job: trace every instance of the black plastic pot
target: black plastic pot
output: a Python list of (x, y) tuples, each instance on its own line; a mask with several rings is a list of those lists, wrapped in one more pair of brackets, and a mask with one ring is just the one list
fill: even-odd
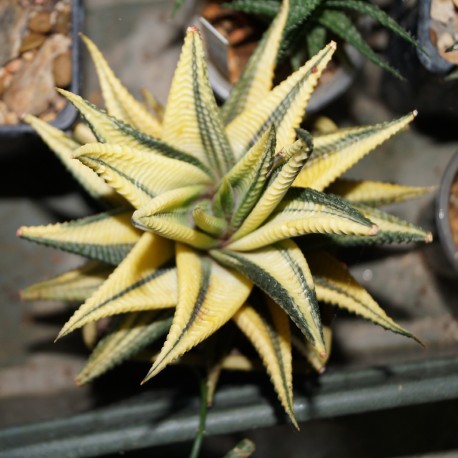
[(449, 215), (449, 208), (451, 189), (453, 183), (458, 174), (458, 151), (452, 158), (444, 173), (436, 200), (435, 222), (437, 228), (437, 232), (444, 259), (446, 263), (445, 268), (441, 271), (448, 271), (449, 274), (458, 276), (458, 248), (453, 238)]
[[(79, 35), (82, 30), (84, 15), (82, 0), (72, 0), (72, 31), (71, 35), (72, 41), (72, 79), (69, 90), (74, 93), (79, 94), (81, 86), (81, 77), (80, 42)], [(11, 152), (29, 146), (39, 139), (33, 128), (26, 124), (17, 124), (15, 125), (0, 125), (0, 153)], [(77, 111), (69, 102), (58, 114), (56, 118), (51, 124), (61, 130), (66, 130), (70, 128), (76, 120)]]

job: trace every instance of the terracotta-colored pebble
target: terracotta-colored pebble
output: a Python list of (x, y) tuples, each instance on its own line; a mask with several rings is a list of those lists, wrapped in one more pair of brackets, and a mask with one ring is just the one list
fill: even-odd
[(46, 39), (45, 35), (34, 32), (30, 32), (24, 37), (20, 50), (21, 53), (38, 48), (39, 47), (43, 44)]
[(53, 25), (52, 16), (51, 12), (47, 11), (37, 11), (30, 19), (28, 25), (29, 30), (33, 32), (41, 33), (45, 34), (49, 32)]
[(26, 51), (26, 52), (21, 55), (23, 56), (21, 56), (24, 61), (29, 62), (33, 60), (36, 54), (34, 51)]
[(71, 15), (70, 11), (58, 11), (56, 15), (55, 24), (54, 22), (53, 30), (54, 32), (59, 33), (66, 35), (68, 35), (71, 29)]
[(10, 124), (8, 125), (17, 124), (19, 121), (19, 119), (16, 113), (12, 112), (8, 112), (5, 116), (5, 124)]
[(57, 112), (61, 111), (67, 104), (67, 100), (64, 98), (59, 96), (58, 98), (57, 96), (54, 102), (54, 107), (56, 111)]
[(22, 61), (19, 57), (8, 62), (4, 67), (6, 71), (12, 74), (13, 74), (19, 71), (22, 66)]
[(71, 81), (72, 75), (72, 70), (71, 53), (67, 52), (58, 56), (57, 56), (53, 63), (53, 75), (56, 86), (61, 87), (65, 87), (69, 86)]
[(50, 122), (54, 120), (56, 117), (56, 113), (51, 111), (40, 114), (38, 117), (45, 122)]

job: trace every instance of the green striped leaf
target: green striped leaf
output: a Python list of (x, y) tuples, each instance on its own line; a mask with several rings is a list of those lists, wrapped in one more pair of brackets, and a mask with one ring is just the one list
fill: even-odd
[(102, 338), (93, 351), (85, 365), (76, 378), (76, 384), (81, 385), (86, 384), (130, 358), (134, 356), (142, 350), (159, 339), (169, 330), (172, 320), (172, 311), (160, 311), (138, 312), (129, 314), (116, 321), (111, 327), (107, 335)]
[(416, 111), (408, 115), (396, 120), (369, 126), (339, 130), (333, 133), (314, 138), (314, 151), (306, 166), (298, 176), (293, 185), (299, 187), (309, 187), (321, 191), (371, 151), (407, 126), (416, 116)]
[(222, 177), (235, 163), (234, 156), (224, 131), (223, 123), (208, 78), (203, 46), (198, 30), (194, 27), (190, 27), (187, 32), (181, 55), (172, 83), (164, 116), (162, 136), (164, 141), (178, 148), (186, 151), (210, 168), (216, 177)]
[(277, 86), (265, 97), (255, 105), (249, 107), (232, 121), (226, 128), (227, 134), (236, 158), (242, 157), (256, 142), (265, 131), (273, 124), (276, 128), (277, 138), (277, 151), (293, 142), (296, 135), (295, 129), (299, 126), (303, 118), (305, 109), (311, 94), (322, 72), (331, 58), (335, 50), (336, 44), (332, 42), (319, 53), (311, 59), (302, 67)]
[(172, 240), (185, 243), (200, 249), (204, 249), (216, 245), (216, 240), (211, 236), (193, 227), (193, 212), (196, 204), (205, 191), (205, 187), (199, 186), (190, 186), (170, 191), (159, 196), (152, 200), (146, 205), (135, 212), (132, 217), (132, 222), (138, 227), (144, 230), (154, 232)]
[(234, 195), (235, 205), (231, 213), (231, 226), (236, 229), (257, 202), (266, 182), (273, 163), (273, 156), (275, 152), (275, 130), (272, 128), (263, 134), (259, 140), (225, 177), (230, 184)]
[(319, 353), (326, 354), (321, 328), (321, 321), (315, 295), (313, 281), (306, 261), (299, 247), (291, 240), (287, 240), (259, 249), (247, 253), (241, 253), (233, 252), (227, 249), (211, 250), (210, 254), (219, 262), (235, 269), (242, 273), (267, 294), (285, 311), (300, 330), (314, 345)]
[(282, 405), (295, 427), (300, 429), (294, 415), (292, 385), (292, 369), (291, 336), (288, 317), (277, 304), (268, 298), (266, 306), (262, 307), (260, 311), (249, 305), (245, 305), (234, 315), (234, 321), (258, 352), (269, 375)]
[(192, 211), (192, 215), (195, 223), (198, 228), (210, 235), (217, 237), (221, 237), (227, 232), (228, 226), (227, 222), (225, 218), (216, 216), (213, 214), (213, 210), (211, 204), (209, 200), (203, 200), (194, 207)]
[(384, 205), (395, 203), (422, 196), (434, 190), (434, 187), (419, 187), (405, 186), (389, 183), (364, 180), (352, 180), (339, 178), (335, 181), (327, 188), (327, 192), (341, 196), (347, 200), (347, 201), (377, 207)]
[(335, 235), (329, 236), (329, 240), (339, 245), (347, 246), (370, 245), (378, 245), (394, 243), (407, 243), (420, 242), (429, 243), (433, 240), (431, 232), (425, 230), (402, 219), (390, 214), (374, 208), (360, 204), (352, 205), (365, 216), (371, 220), (379, 229), (376, 235), (369, 237), (364, 236), (340, 235)]
[(328, 303), (336, 305), (358, 315), (370, 320), (386, 329), (413, 339), (421, 343), (416, 337), (393, 321), (374, 300), (364, 288), (353, 278), (344, 265), (327, 253), (321, 252), (308, 254), (307, 257), (312, 271), (316, 289), (316, 293), (319, 300)]
[(111, 115), (148, 134), (156, 137), (160, 135), (161, 129), (160, 124), (156, 118), (150, 114), (146, 108), (132, 96), (115, 75), (101, 53), (92, 41), (82, 34), (81, 36), (91, 55), (93, 61), (95, 65), (102, 91), (104, 101), (108, 111)]
[(330, 326), (323, 324), (323, 333), (325, 345), (328, 351), (325, 355), (319, 354), (311, 343), (301, 335), (294, 333), (291, 336), (291, 341), (292, 345), (308, 362), (312, 367), (315, 370), (320, 374), (324, 372), (327, 363), (331, 354), (332, 338), (332, 330)]
[(257, 229), (272, 213), (284, 197), (299, 173), (313, 148), (310, 135), (304, 131), (300, 131), (301, 138), (291, 145), (280, 152), (274, 159), (274, 165), (278, 166), (273, 172), (268, 182), (267, 187), (239, 228), (231, 237), (231, 241), (235, 241)]
[(345, 9), (349, 9), (369, 16), (386, 28), (390, 30), (417, 48), (419, 48), (419, 45), (415, 38), (401, 26), (391, 17), (376, 5), (369, 2), (357, 0), (326, 0), (326, 8)]
[(96, 261), (92, 261), (79, 268), (75, 269), (69, 271), (42, 282), (36, 283), (26, 288), (19, 293), (22, 300), (57, 300), (73, 302), (83, 302), (103, 283), (113, 270), (112, 266), (106, 265)]
[(252, 283), (237, 272), (223, 267), (216, 263), (210, 258), (184, 245), (176, 244), (176, 258), (178, 274), (179, 299), (171, 328), (166, 341), (160, 353), (144, 381), (153, 377), (167, 365), (210, 336), (229, 320), (244, 303), (252, 289)]
[(96, 136), (98, 141), (102, 143), (110, 143), (128, 147), (151, 154), (151, 156), (161, 156), (171, 159), (175, 159), (196, 167), (210, 176), (211, 172), (203, 163), (188, 153), (181, 151), (162, 141), (130, 126), (119, 119), (109, 115), (103, 110), (95, 106), (81, 97), (65, 90), (59, 89), (59, 92), (63, 95), (75, 106), (86, 121)]
[(248, 251), (262, 247), (283, 239), (314, 233), (350, 234), (357, 236), (361, 235), (372, 236), (376, 234), (378, 230), (377, 226), (357, 210), (340, 198), (315, 191), (311, 189), (291, 189), (286, 198), (278, 205), (273, 214), (260, 228), (241, 238), (227, 245), (228, 249), (239, 251)]
[(131, 225), (131, 211), (123, 208), (68, 222), (42, 226), (21, 227), (16, 234), (21, 237), (43, 245), (49, 246), (113, 265), (119, 264), (139, 239), (141, 233)]
[(128, 312), (160, 309), (174, 307), (177, 301), (176, 269), (169, 265), (164, 264), (173, 257), (173, 244), (169, 241), (150, 233), (144, 233), (141, 238), (132, 250), (97, 291), (76, 311), (60, 331), (58, 339), (87, 324), (105, 317)]
[(74, 157), (87, 166), (91, 168), (119, 193), (125, 197), (135, 208), (139, 208), (147, 204), (152, 198), (169, 190), (185, 186), (199, 184), (210, 184), (210, 179), (206, 174), (197, 168), (180, 161), (150, 154), (146, 152), (115, 144), (106, 144), (94, 143), (85, 145), (74, 152)]
[[(289, 11), (289, 0), (285, 0), (282, 4), (280, 12), (273, 21), (271, 25), (264, 35), (246, 66), (242, 74), (222, 107), (222, 116), (226, 125), (248, 108), (250, 108), (269, 93), (272, 87), (275, 67), (278, 52)], [(230, 8), (236, 9), (241, 2), (230, 2)], [(274, 2), (276, 5), (275, 15), (278, 9), (278, 2)], [(268, 6), (269, 2), (262, 1), (262, 4)]]
[(72, 156), (73, 152), (82, 145), (71, 138), (62, 131), (43, 121), (31, 115), (25, 116), (24, 121), (30, 124), (73, 176), (92, 197), (105, 203), (112, 207), (121, 204), (125, 204), (125, 201), (93, 171), (82, 164)]
[(385, 70), (402, 80), (404, 79), (401, 74), (382, 58), (378, 56), (363, 38), (351, 19), (342, 12), (337, 10), (327, 9), (321, 9), (315, 20), (321, 25), (343, 40), (349, 43), (368, 59)]

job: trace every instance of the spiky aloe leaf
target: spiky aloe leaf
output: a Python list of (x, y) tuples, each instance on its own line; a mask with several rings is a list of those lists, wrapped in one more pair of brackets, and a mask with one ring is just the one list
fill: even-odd
[(239, 253), (224, 249), (220, 250), (211, 250), (210, 254), (221, 263), (241, 272), (274, 300), (286, 312), (301, 331), (314, 345), (319, 353), (326, 353), (321, 330), (321, 322), (315, 295), (313, 281), (306, 260), (298, 246), (291, 240), (286, 240), (261, 249), (253, 250), (248, 253)]
[(74, 269), (42, 282), (36, 283), (26, 288), (20, 292), (21, 299), (30, 300), (58, 300), (74, 302), (78, 301), (81, 302), (86, 300), (106, 279), (113, 270), (113, 267), (96, 261), (86, 263), (81, 267)]
[(196, 248), (203, 249), (216, 245), (216, 240), (212, 237), (192, 227), (194, 205), (199, 197), (203, 194), (205, 188), (201, 186), (189, 186), (191, 187), (180, 188), (165, 193), (154, 199), (147, 205), (141, 208), (134, 213), (132, 217), (132, 221), (136, 226), (145, 230), (152, 231), (165, 237), (179, 242), (186, 243)]
[(272, 168), (276, 142), (275, 134), (275, 130), (272, 128), (263, 134), (259, 140), (226, 176), (234, 195), (235, 204), (231, 210), (231, 227), (237, 228), (258, 201), (268, 177), (268, 174)]
[(358, 128), (346, 129), (314, 138), (314, 151), (307, 165), (298, 176), (293, 185), (299, 187), (309, 187), (321, 191), (323, 190), (338, 177), (371, 151), (408, 125), (415, 117), (417, 113), (415, 111), (410, 114), (394, 121)]
[(275, 125), (277, 136), (277, 150), (292, 143), (296, 135), (295, 130), (302, 120), (307, 103), (319, 77), (335, 51), (335, 43), (331, 42), (319, 53), (293, 74), (275, 88), (255, 106), (249, 107), (229, 124), (226, 129), (227, 134), (237, 160), (248, 151), (271, 124)]
[(402, 75), (382, 58), (376, 54), (373, 50), (367, 43), (353, 23), (351, 19), (342, 12), (337, 10), (327, 9), (322, 9), (316, 20), (319, 24), (328, 29), (337, 36), (351, 44), (355, 48), (368, 59), (385, 70), (391, 73), (398, 78), (402, 80), (404, 79)]
[(86, 301), (70, 318), (59, 333), (58, 339), (90, 322), (109, 316), (135, 311), (150, 310), (173, 307), (177, 301), (176, 270), (172, 267), (163, 265), (173, 256), (173, 244), (169, 241), (150, 233), (144, 233), (141, 238), (132, 250), (113, 272), (98, 290), (91, 296)]
[[(325, 45), (326, 39), (326, 29), (318, 25), (315, 25), (309, 29), (305, 35), (305, 38), (307, 46), (308, 55), (314, 55)], [(300, 44), (303, 46), (303, 43)]]
[(325, 191), (344, 197), (348, 201), (361, 204), (378, 207), (384, 205), (400, 202), (424, 195), (434, 190), (434, 187), (419, 187), (405, 186), (389, 183), (364, 180), (350, 180), (340, 178), (333, 182)]
[(257, 229), (272, 213), (284, 197), (308, 158), (313, 148), (311, 137), (303, 131), (301, 134), (301, 138), (287, 148), (286, 151), (282, 151), (275, 159), (282, 160), (286, 160), (277, 167), (269, 181), (266, 189), (258, 199), (252, 210), (246, 217), (241, 225), (231, 237), (231, 241), (235, 241)]
[(419, 48), (419, 44), (412, 35), (401, 26), (391, 17), (376, 5), (369, 2), (357, 0), (326, 0), (326, 7), (336, 9), (349, 9), (369, 16), (380, 24), (393, 32), (415, 47)]
[(331, 354), (332, 336), (332, 331), (331, 327), (327, 325), (323, 325), (323, 335), (325, 344), (328, 351), (325, 355), (318, 353), (313, 345), (308, 340), (303, 338), (303, 336), (296, 333), (292, 333), (291, 340), (292, 346), (303, 356), (318, 373), (323, 373), (327, 363)]
[(132, 212), (122, 208), (69, 222), (42, 226), (21, 227), (17, 232), (18, 236), (41, 244), (80, 255), (92, 259), (115, 265), (119, 264), (139, 239), (141, 232), (134, 228), (130, 222)]
[(222, 177), (234, 164), (234, 156), (223, 128), (223, 123), (208, 78), (202, 41), (197, 28), (193, 27), (188, 29), (179, 62), (173, 79), (168, 101), (164, 116), (162, 136), (164, 141), (191, 154), (211, 169), (215, 176)]
[(358, 315), (370, 320), (388, 330), (414, 339), (421, 343), (414, 335), (400, 326), (391, 319), (368, 293), (351, 275), (345, 266), (330, 255), (323, 252), (308, 255), (309, 261), (316, 287), (317, 296), (320, 301), (336, 305)]
[(163, 336), (169, 330), (172, 320), (172, 311), (160, 311), (136, 312), (127, 315), (118, 320), (111, 327), (107, 335), (100, 340), (83, 368), (76, 377), (76, 381), (78, 385), (86, 384), (130, 358)]
[(171, 362), (211, 335), (230, 319), (244, 303), (252, 289), (252, 283), (241, 274), (231, 269), (224, 268), (208, 257), (203, 256), (189, 247), (176, 243), (176, 259), (178, 275), (179, 297), (172, 325), (166, 341), (160, 353), (144, 381), (154, 376)]
[[(65, 90), (59, 89), (58, 91), (70, 101), (78, 110), (95, 134), (99, 142), (115, 144), (132, 148), (153, 155), (162, 156), (166, 158), (178, 160), (196, 167), (210, 176), (211, 172), (203, 163), (188, 153), (181, 151), (158, 139), (135, 129), (118, 119), (106, 113), (81, 97)], [(93, 143), (96, 140), (91, 141), (87, 141), (84, 143)]]
[(376, 235), (369, 237), (355, 237), (351, 235), (334, 235), (330, 236), (330, 240), (339, 245), (349, 245), (353, 246), (360, 245), (377, 245), (395, 243), (404, 243), (421, 242), (428, 243), (432, 241), (432, 236), (431, 232), (425, 230), (402, 219), (390, 214), (374, 208), (360, 204), (352, 205), (361, 212), (365, 216), (375, 223), (379, 229)]
[(338, 197), (324, 194), (311, 189), (291, 189), (286, 197), (276, 208), (273, 214), (261, 227), (245, 236), (227, 245), (228, 249), (239, 251), (248, 251), (272, 244), (281, 240), (313, 233), (349, 234), (357, 236), (374, 236), (378, 231), (377, 226), (360, 212)]
[(93, 143), (82, 146), (74, 152), (74, 157), (95, 171), (119, 193), (125, 197), (135, 208), (139, 208), (149, 203), (152, 198), (169, 190), (193, 184), (209, 184), (209, 177), (198, 168), (177, 160), (159, 156), (154, 156), (146, 152), (115, 144), (107, 144)]
[[(223, 105), (221, 113), (226, 125), (248, 108), (258, 103), (259, 100), (266, 96), (271, 89), (274, 73), (276, 59), (289, 11), (289, 1), (287, 0), (282, 3), (280, 12), (264, 35), (250, 59), (237, 83), (232, 90), (228, 98)], [(233, 2), (229, 5), (232, 8), (236, 7), (241, 2)], [(263, 5), (269, 7), (269, 2), (263, 1)], [(276, 4), (276, 9), (278, 9), (278, 2), (272, 2)]]
[(288, 317), (277, 305), (268, 299), (267, 305), (260, 314), (254, 307), (245, 304), (235, 315), (233, 320), (254, 346), (261, 357), (264, 365), (270, 376), (280, 401), (295, 427), (299, 429), (297, 422), (294, 415), (292, 385), (292, 366), (291, 343), (291, 336)]
[(149, 113), (147, 109), (131, 95), (114, 74), (101, 53), (90, 39), (83, 35), (81, 36), (88, 49), (95, 65), (107, 109), (110, 114), (149, 135), (159, 136), (161, 131), (161, 126), (157, 119)]
[(73, 158), (72, 153), (82, 145), (74, 140), (58, 129), (47, 123), (31, 115), (26, 115), (23, 120), (35, 129), (46, 143), (55, 153), (60, 160), (73, 176), (91, 196), (111, 206), (123, 204), (123, 199), (94, 172)]
[(160, 122), (161, 120), (162, 123), (164, 112), (164, 107), (156, 98), (151, 91), (150, 91), (146, 88), (142, 88), (141, 90), (141, 94), (145, 104), (147, 107), (154, 111)]

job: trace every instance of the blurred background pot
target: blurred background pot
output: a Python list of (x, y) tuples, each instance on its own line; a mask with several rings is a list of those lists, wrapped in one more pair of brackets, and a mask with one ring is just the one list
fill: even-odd
[(436, 203), (435, 220), (437, 228), (438, 237), (443, 254), (442, 268), (441, 271), (458, 277), (458, 247), (457, 243), (458, 237), (458, 151), (453, 157), (445, 171), (442, 179), (439, 191), (437, 195)]
[[(80, 53), (79, 34), (82, 28), (83, 18), (83, 9), (82, 0), (72, 0), (48, 4), (33, 4), (26, 6), (14, 1), (2, 2), (0, 14), (0, 21), (5, 22), (2, 32), (4, 34), (1, 52), (3, 65), (0, 71), (4, 78), (1, 94), (1, 106), (3, 115), (0, 119), (0, 151), (4, 153), (18, 150), (28, 146), (33, 142), (38, 144), (38, 140), (32, 128), (19, 120), (22, 114), (30, 113), (36, 115), (49, 122), (58, 129), (65, 130), (69, 129), (76, 119), (76, 109), (55, 93), (55, 86), (62, 87), (74, 93), (80, 93)], [(34, 75), (41, 77), (36, 80)]]

